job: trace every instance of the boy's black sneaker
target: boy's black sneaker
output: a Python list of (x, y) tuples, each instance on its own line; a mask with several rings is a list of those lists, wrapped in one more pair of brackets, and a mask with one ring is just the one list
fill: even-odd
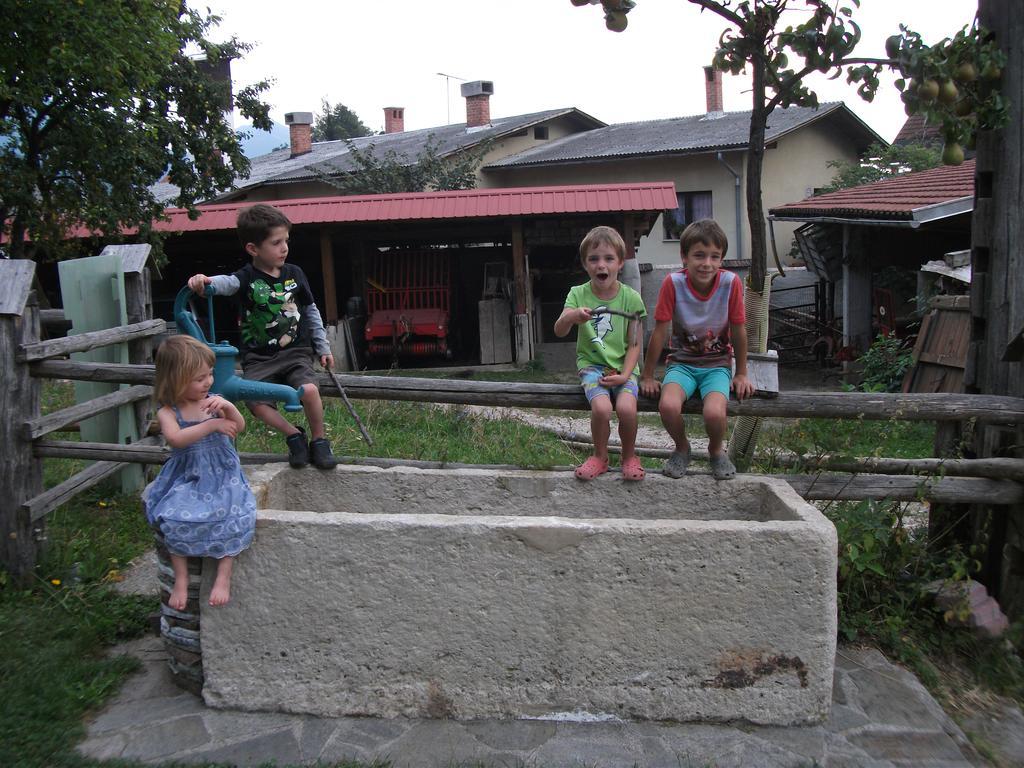
[(300, 468), (309, 464), (310, 458), (310, 447), (303, 429), (299, 427), (299, 432), (290, 436), (286, 440), (289, 454), (288, 461), (290, 466), (294, 468)]
[(320, 469), (333, 469), (338, 463), (337, 458), (333, 455), (330, 444), (325, 438), (311, 440), (310, 447), (311, 459), (314, 466)]

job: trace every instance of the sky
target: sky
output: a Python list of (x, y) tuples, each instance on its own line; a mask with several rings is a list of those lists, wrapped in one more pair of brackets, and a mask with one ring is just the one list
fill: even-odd
[[(709, 64), (726, 21), (683, 0), (637, 0), (624, 33), (606, 31), (601, 5), (573, 6), (570, 0), (294, 0), (190, 0), (191, 7), (211, 10), (223, 19), (211, 36), (215, 41), (233, 35), (255, 46), (245, 58), (232, 64), (235, 87), (271, 78), (275, 81), (264, 97), (276, 122), (292, 111), (320, 112), (322, 99), (347, 105), (375, 132), (383, 129), (383, 107), (405, 107), (405, 130), (465, 122), (465, 104), (458, 89), (462, 81), (489, 80), (495, 84), (489, 107), (493, 118), (573, 106), (609, 124), (690, 115), (706, 111), (702, 65)], [(977, 0), (864, 0), (853, 13), (864, 34), (856, 55), (881, 57), (885, 39), (906, 23), (930, 43), (952, 35), (975, 18)], [(843, 101), (885, 140), (892, 141), (906, 117), (891, 77), (886, 77), (873, 104), (862, 101), (843, 77), (830, 82), (821, 75), (811, 82), (821, 101)], [(723, 76), (725, 111), (750, 110), (749, 77)], [(791, 22), (795, 25), (807, 16), (801, 2), (792, 2)]]

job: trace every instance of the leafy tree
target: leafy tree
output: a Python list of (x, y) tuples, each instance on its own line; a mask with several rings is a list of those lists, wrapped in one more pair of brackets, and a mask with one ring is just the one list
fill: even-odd
[(222, 118), (229, 103), (261, 130), (271, 129), (267, 106), (258, 99), (267, 82), (246, 87), (229, 98), (225, 85), (211, 78), (208, 66), (240, 57), (251, 47), (233, 38), (217, 45), (205, 38), (220, 18), (200, 15), (176, 0), (141, 2), (137, 0), (0, 0), (6, 43), (0, 49), (0, 223), (11, 244), (11, 256), (22, 257), (38, 249), (57, 257), (74, 247), (64, 237), (75, 226), (116, 235), (123, 227), (138, 227), (142, 237), (157, 241), (150, 224), (162, 214), (165, 203), (158, 201), (149, 187), (164, 176), (181, 190), (171, 203), (187, 208), (231, 184), (236, 175), (247, 176), (249, 165), (240, 148), (240, 138)]
[(941, 152), (933, 147), (914, 144), (899, 145), (895, 144), (885, 146), (877, 143), (871, 145), (861, 157), (854, 161), (838, 160), (829, 161), (828, 166), (837, 170), (829, 186), (822, 188), (821, 192), (825, 193), (873, 182), (905, 173), (937, 167), (942, 164)]
[(488, 148), (486, 141), (473, 149), (441, 156), (436, 138), (430, 135), (419, 154), (412, 160), (389, 149), (378, 157), (375, 144), (371, 143), (361, 150), (351, 140), (346, 143), (358, 170), (338, 176), (330, 175), (333, 169), (327, 163), (316, 169), (320, 179), (349, 195), (472, 189), (477, 186), (476, 172)]
[(326, 98), (322, 98), (321, 112), (316, 115), (312, 131), (312, 139), (317, 142), (329, 141), (368, 136), (372, 134), (372, 130), (364, 124), (354, 112), (340, 102), (333, 107)]
[[(919, 35), (901, 24), (900, 31), (886, 40), (886, 58), (856, 58), (852, 53), (862, 37), (851, 8), (860, 6), (860, 0), (849, 0), (849, 5), (818, 0), (688, 0), (702, 10), (718, 15), (729, 25), (722, 34), (712, 63), (716, 68), (736, 74), (749, 68), (752, 78), (752, 109), (748, 142), (746, 202), (750, 225), (751, 267), (749, 282), (752, 290), (760, 294), (766, 271), (767, 243), (761, 188), (765, 130), (768, 117), (776, 107), (818, 106), (817, 96), (803, 81), (814, 71), (838, 77), (845, 71), (849, 82), (858, 84), (857, 93), (870, 102), (879, 86), (878, 74), (886, 67), (902, 75), (896, 82), (909, 114), (923, 113), (930, 122), (942, 124), (946, 142), (942, 160), (953, 165), (964, 160), (961, 144), (970, 142), (978, 128), (994, 128), (1006, 123), (1006, 109), (995, 86), (1006, 57), (976, 24), (933, 46), (926, 46)], [(608, 28), (617, 32), (626, 29), (626, 14), (636, 6), (635, 0), (601, 0)], [(781, 28), (784, 13), (788, 20), (801, 6), (807, 13), (802, 22)], [(586, 5), (588, 0), (571, 0), (574, 5)]]

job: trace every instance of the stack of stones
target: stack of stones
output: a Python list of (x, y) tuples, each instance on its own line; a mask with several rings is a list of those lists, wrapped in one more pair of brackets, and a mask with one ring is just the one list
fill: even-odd
[(204, 679), (200, 639), (200, 590), (202, 575), (202, 558), (188, 557), (189, 584), (187, 605), (182, 612), (169, 607), (168, 602), (174, 582), (174, 576), (170, 556), (162, 540), (157, 536), (156, 548), (161, 599), (160, 633), (168, 656), (168, 664), (179, 687), (201, 696)]

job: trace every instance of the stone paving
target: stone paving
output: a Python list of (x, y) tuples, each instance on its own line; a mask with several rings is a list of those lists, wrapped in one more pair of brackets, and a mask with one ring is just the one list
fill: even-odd
[(216, 710), (207, 708), (199, 698), (175, 687), (159, 637), (147, 637), (116, 649), (139, 657), (144, 668), (127, 682), (117, 697), (87, 723), (87, 736), (78, 749), (92, 758), (121, 758), (153, 763), (172, 761), (186, 765), (213, 761), (249, 767), (273, 761), (279, 766), (301, 766), (355, 759), (369, 762), (376, 758), (389, 760), (395, 768), (467, 766), (587, 766), (591, 768), (700, 768), (809, 766), (879, 768), (891, 766), (942, 767), (984, 765), (963, 734), (911, 673), (887, 661), (879, 651), (841, 647), (837, 656), (832, 710), (828, 721), (818, 726), (778, 728), (731, 724), (695, 724), (510, 720), (470, 721), (357, 718), (326, 719), (303, 715)]

